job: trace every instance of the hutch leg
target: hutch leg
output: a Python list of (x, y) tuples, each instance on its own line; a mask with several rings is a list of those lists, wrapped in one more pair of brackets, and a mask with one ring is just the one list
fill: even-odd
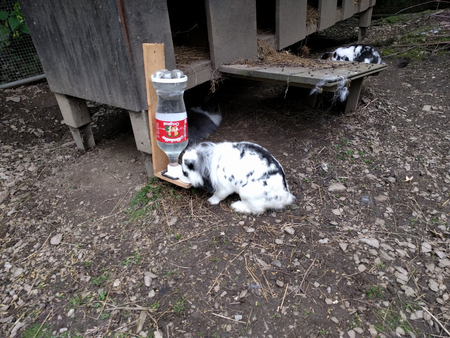
[(85, 100), (71, 96), (57, 93), (55, 93), (56, 98), (64, 120), (65, 124), (68, 125), (78, 149), (87, 151), (86, 150), (95, 146), (95, 142), (90, 124), (91, 120)]
[(356, 111), (357, 105), (358, 103), (361, 90), (364, 77), (362, 77), (352, 80), (351, 83), (349, 90), (349, 96), (348, 96), (346, 105), (345, 109), (345, 113), (353, 112)]
[(150, 135), (150, 130), (149, 123), (148, 112), (144, 110), (139, 112), (129, 111), (129, 114), (132, 126), (134, 136), (137, 148), (142, 153), (143, 157), (143, 161), (145, 165), (147, 173), (149, 177), (153, 177), (154, 173), (152, 159), (152, 153)]

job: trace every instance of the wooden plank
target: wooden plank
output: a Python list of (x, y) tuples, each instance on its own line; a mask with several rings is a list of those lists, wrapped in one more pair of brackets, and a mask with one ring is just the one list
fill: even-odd
[(183, 188), (188, 189), (192, 187), (192, 185), (187, 183), (185, 183), (178, 179), (177, 180), (173, 180), (163, 175), (162, 172), (158, 172), (154, 174), (156, 175), (155, 176), (161, 179)]
[(143, 46), (143, 56), (145, 73), (148, 110), (150, 133), (154, 173), (156, 173), (166, 169), (169, 162), (167, 155), (160, 149), (157, 143), (155, 129), (156, 131), (156, 117), (157, 95), (150, 77), (157, 71), (165, 68), (164, 49), (164, 44), (155, 44), (145, 43)]
[(166, 0), (80, 0), (76, 1), (54, 0), (21, 0), (20, 4), (37, 51), (52, 91), (71, 96), (136, 111), (147, 109), (142, 52), (142, 42), (165, 42), (167, 50), (167, 66), (175, 65), (173, 53), (169, 49), (171, 41), (170, 23), (168, 17)]
[(329, 79), (323, 86), (324, 90), (334, 91), (339, 80), (339, 76), (343, 76), (351, 80), (361, 78), (369, 75), (376, 74), (388, 67), (386, 65), (370, 64), (351, 62), (334, 62), (337, 68), (315, 69), (312, 67), (276, 67), (266, 66), (252, 67), (245, 65), (223, 65), (219, 67), (219, 71), (230, 76), (242, 77), (257, 80), (262, 80), (287, 84), (300, 87), (311, 88), (315, 87), (318, 83), (324, 79)]
[(319, 0), (319, 12), (320, 16), (318, 30), (323, 30), (335, 24), (336, 22), (337, 0)]
[(206, 0), (206, 9), (208, 29), (208, 35), (212, 64), (214, 69), (218, 68), (221, 64), (233, 62), (238, 59), (243, 58), (252, 58), (257, 56), (256, 5), (255, 0), (230, 0), (226, 1), (220, 0)]
[(342, 5), (342, 14), (343, 12), (342, 20), (348, 19), (348, 18), (352, 17), (355, 13), (355, 7), (354, 0), (343, 0)]
[(212, 80), (212, 65), (210, 60), (201, 60), (199, 61), (195, 61), (187, 65), (178, 65), (178, 69), (182, 70), (188, 78), (186, 90), (187, 90), (205, 82)]
[(363, 12), (368, 9), (370, 4), (370, 0), (359, 0), (359, 12)]
[(278, 50), (282, 49), (299, 41), (306, 37), (306, 19), (305, 21), (307, 10), (307, 0), (276, 0), (276, 26), (277, 48)]

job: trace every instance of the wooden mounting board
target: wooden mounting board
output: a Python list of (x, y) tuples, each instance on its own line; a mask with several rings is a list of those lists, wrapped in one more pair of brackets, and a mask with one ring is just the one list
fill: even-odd
[(192, 186), (179, 180), (173, 180), (162, 175), (162, 172), (166, 169), (169, 162), (167, 155), (161, 150), (157, 144), (155, 125), (156, 117), (157, 95), (151, 80), (151, 76), (158, 70), (165, 69), (164, 48), (163, 44), (144, 43), (143, 46), (145, 77), (147, 95), (150, 136), (152, 152), (152, 159), (154, 175), (159, 178), (186, 189), (190, 188)]
[(323, 60), (315, 65), (311, 59), (305, 67), (284, 67), (267, 65), (261, 66), (237, 65), (220, 65), (219, 71), (229, 76), (245, 78), (249, 78), (253, 80), (280, 82), (294, 86), (309, 88), (313, 88), (321, 81), (325, 79), (330, 79), (323, 84), (323, 89), (327, 91), (334, 91), (339, 80), (338, 77), (342, 76), (350, 80), (356, 79), (370, 75), (375, 75), (388, 67), (385, 65), (360, 63), (356, 62), (345, 62), (341, 61), (335, 62), (330, 61), (325, 68)]

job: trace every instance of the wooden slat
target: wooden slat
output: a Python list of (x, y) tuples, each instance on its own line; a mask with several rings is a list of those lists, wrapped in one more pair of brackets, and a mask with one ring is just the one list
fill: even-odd
[(320, 31), (332, 26), (336, 23), (337, 0), (319, 0), (319, 15), (320, 13), (319, 25), (318, 30)]
[(164, 49), (164, 44), (159, 44), (143, 43), (143, 55), (145, 75), (148, 107), (151, 146), (152, 150), (153, 168), (155, 173), (165, 170), (169, 162), (167, 155), (158, 147), (156, 138), (155, 127), (157, 99), (157, 95), (151, 80), (151, 76), (157, 71), (165, 68)]
[(307, 0), (276, 0), (276, 25), (277, 49), (280, 50), (301, 40), (306, 37), (306, 20), (307, 4)]
[(329, 79), (323, 86), (324, 90), (334, 91), (339, 80), (338, 77), (343, 76), (351, 80), (378, 73), (388, 67), (386, 65), (370, 64), (351, 62), (334, 62), (337, 68), (331, 68), (323, 69), (311, 67), (278, 67), (262, 66), (252, 67), (245, 65), (223, 65), (219, 67), (219, 71), (230, 76), (240, 77), (266, 81), (276, 82), (300, 87), (311, 88), (315, 87), (318, 83), (324, 79)]
[(208, 29), (208, 35), (212, 65), (214, 69), (224, 63), (229, 63), (241, 58), (254, 58), (257, 54), (256, 4), (255, 0), (206, 0), (206, 9)]
[(355, 14), (355, 7), (354, 0), (343, 0), (342, 7), (343, 16), (342, 17), (343, 20), (347, 19), (351, 17)]
[(362, 12), (368, 9), (370, 4), (370, 0), (360, 0), (359, 7), (359, 11)]
[(165, 43), (166, 66), (170, 68), (175, 66), (171, 32), (166, 0), (79, 0), (75, 1), (57, 0), (21, 0), (20, 4), (50, 87), (53, 92), (97, 102), (134, 111), (147, 110), (143, 63), (142, 58), (142, 42)]

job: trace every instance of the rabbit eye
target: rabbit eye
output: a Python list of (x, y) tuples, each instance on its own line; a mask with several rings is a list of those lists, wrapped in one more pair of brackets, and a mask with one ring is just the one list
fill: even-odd
[(188, 169), (192, 171), (193, 169), (194, 171), (194, 162), (192, 161), (185, 160), (184, 163)]

